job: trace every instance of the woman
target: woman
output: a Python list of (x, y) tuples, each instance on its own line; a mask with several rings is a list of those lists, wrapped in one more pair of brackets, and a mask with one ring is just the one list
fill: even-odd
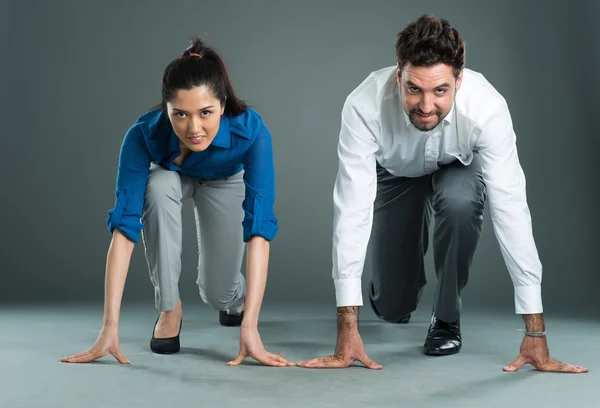
[[(219, 311), (221, 325), (240, 326), (240, 353), (229, 365), (238, 365), (248, 356), (264, 364), (275, 366), (294, 365), (282, 357), (268, 352), (264, 348), (257, 328), (258, 318), (266, 283), (270, 243), (278, 231), (277, 220), (273, 212), (275, 184), (271, 136), (261, 117), (236, 96), (223, 61), (214, 50), (204, 45), (200, 39), (194, 39), (192, 45), (165, 68), (162, 86), (162, 104), (141, 116), (127, 132), (121, 147), (117, 181), (115, 206), (109, 213), (107, 225), (113, 235), (107, 257), (103, 327), (93, 347), (89, 350), (60, 360), (73, 363), (89, 362), (108, 354), (112, 355), (121, 363), (130, 363), (119, 351), (118, 323), (121, 300), (132, 251), (141, 235), (155, 293), (155, 306), (160, 311), (150, 343), (152, 352), (164, 354), (177, 353), (180, 349), (179, 335), (182, 323), (182, 307), (178, 291), (178, 283), (181, 267), (182, 235), (182, 200), (193, 199), (199, 251), (198, 284), (202, 300)], [(245, 243), (247, 252), (246, 281), (240, 271)]]

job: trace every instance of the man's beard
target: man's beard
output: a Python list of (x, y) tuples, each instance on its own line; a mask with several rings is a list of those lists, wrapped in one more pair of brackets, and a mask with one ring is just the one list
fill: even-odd
[(418, 130), (426, 132), (431, 130), (435, 128), (440, 123), (441, 119), (441, 111), (437, 110), (432, 114), (437, 117), (437, 120), (426, 123), (424, 126), (418, 121), (421, 117), (420, 115), (422, 112), (418, 109), (412, 109), (409, 115), (409, 118), (411, 122)]

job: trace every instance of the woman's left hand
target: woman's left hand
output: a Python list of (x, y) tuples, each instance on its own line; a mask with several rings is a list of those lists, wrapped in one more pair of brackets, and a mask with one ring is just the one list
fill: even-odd
[(271, 366), (283, 367), (288, 366), (293, 366), (293, 363), (278, 355), (268, 352), (264, 347), (257, 328), (256, 327), (250, 328), (242, 326), (240, 333), (240, 350), (238, 356), (233, 360), (226, 363), (231, 366), (235, 366), (241, 364), (248, 356), (259, 362), (266, 365)]

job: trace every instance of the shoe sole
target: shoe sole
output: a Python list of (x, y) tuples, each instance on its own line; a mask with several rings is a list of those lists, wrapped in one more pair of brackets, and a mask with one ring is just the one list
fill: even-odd
[(458, 354), (459, 353), (461, 349), (459, 347), (458, 349), (454, 349), (446, 351), (444, 350), (426, 350), (428, 349), (423, 350), (423, 351), (425, 355), (434, 356), (445, 356), (449, 355)]
[(167, 355), (179, 353), (180, 350), (174, 351), (161, 351), (151, 350), (152, 352), (156, 354)]

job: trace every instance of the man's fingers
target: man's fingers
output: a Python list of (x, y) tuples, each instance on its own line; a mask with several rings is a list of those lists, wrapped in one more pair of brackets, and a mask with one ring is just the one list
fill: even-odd
[(514, 372), (521, 368), (524, 364), (528, 363), (528, 361), (520, 355), (514, 360), (514, 361), (507, 366), (502, 369), (505, 371), (510, 372)]
[(341, 359), (334, 356), (329, 356), (323, 357), (316, 358), (312, 360), (298, 363), (297, 365), (301, 367), (308, 368), (343, 368), (349, 366), (350, 363), (348, 363)]
[(311, 368), (316, 364), (320, 364), (323, 359), (327, 358), (329, 357), (320, 357), (313, 359), (296, 363), (297, 367)]
[(324, 364), (324, 360), (326, 359), (330, 359), (332, 357), (319, 357), (311, 360), (298, 362), (296, 365), (300, 367), (309, 368), (314, 368), (317, 366)]
[(567, 373), (587, 373), (589, 370), (586, 368), (573, 365), (569, 364), (564, 364), (560, 372)]
[(371, 369), (380, 369), (383, 367), (382, 366), (376, 363), (371, 359), (363, 352), (361, 356), (358, 360), (368, 368)]
[(535, 367), (541, 371), (555, 372), (572, 373), (585, 373), (589, 371), (587, 368), (582, 367), (564, 363), (560, 361), (556, 360), (551, 360), (550, 362), (544, 365), (538, 366)]
[(228, 362), (227, 365), (234, 366), (236, 366), (242, 363), (246, 356), (244, 353), (240, 352), (237, 357), (233, 360)]
[(296, 366), (300, 367), (304, 367), (310, 362), (314, 360), (306, 360), (304, 361), (300, 361), (296, 363)]
[(548, 360), (542, 363), (538, 361), (531, 361), (519, 355), (516, 360), (512, 362), (509, 366), (503, 368), (504, 371), (512, 372), (516, 371), (525, 364), (529, 363), (534, 366), (537, 370), (547, 372), (577, 373), (587, 373), (589, 370), (586, 368), (569, 364), (566, 364), (560, 361), (553, 359)]

